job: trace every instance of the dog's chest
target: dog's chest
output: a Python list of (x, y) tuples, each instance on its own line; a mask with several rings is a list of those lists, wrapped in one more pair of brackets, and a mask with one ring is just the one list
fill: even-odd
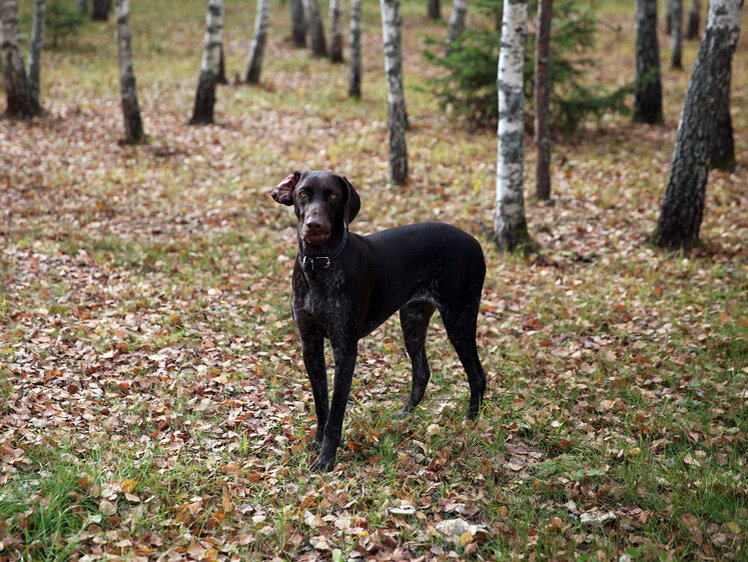
[(292, 302), (295, 316), (303, 315), (307, 319), (313, 319), (320, 327), (339, 326), (342, 319), (347, 317), (350, 304), (344, 289), (344, 279), (340, 273), (332, 271), (325, 275), (310, 276), (299, 283), (295, 283)]

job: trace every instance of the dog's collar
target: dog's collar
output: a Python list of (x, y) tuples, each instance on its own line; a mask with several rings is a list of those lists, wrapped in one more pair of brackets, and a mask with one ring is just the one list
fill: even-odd
[(336, 249), (331, 254), (325, 255), (314, 255), (314, 256), (306, 254), (299, 247), (299, 257), (302, 268), (305, 271), (314, 271), (318, 269), (326, 269), (330, 267), (333, 260), (337, 258), (342, 252), (347, 242), (348, 236), (347, 230), (344, 230), (342, 241)]

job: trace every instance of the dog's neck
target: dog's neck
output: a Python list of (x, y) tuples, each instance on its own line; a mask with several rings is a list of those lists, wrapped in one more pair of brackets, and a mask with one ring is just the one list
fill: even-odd
[(299, 240), (298, 253), (299, 260), (303, 270), (307, 272), (317, 271), (329, 268), (340, 255), (343, 251), (346, 245), (348, 238), (348, 233), (347, 229), (343, 229), (340, 242), (330, 251), (316, 252), (308, 252), (304, 250), (303, 243)]

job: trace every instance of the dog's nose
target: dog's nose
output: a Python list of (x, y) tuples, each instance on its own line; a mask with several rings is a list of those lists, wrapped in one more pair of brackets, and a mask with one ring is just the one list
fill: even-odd
[(322, 233), (323, 228), (324, 224), (320, 217), (316, 215), (312, 215), (305, 222), (306, 230), (311, 234), (318, 234)]

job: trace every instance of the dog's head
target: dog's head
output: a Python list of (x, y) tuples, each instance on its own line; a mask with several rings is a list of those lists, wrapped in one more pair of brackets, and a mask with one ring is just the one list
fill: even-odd
[(298, 228), (300, 237), (305, 244), (320, 245), (326, 243), (332, 234), (336, 234), (336, 229), (342, 232), (354, 219), (360, 210), (360, 199), (354, 187), (346, 177), (322, 171), (299, 172), (297, 171), (287, 177), (275, 187), (270, 196), (278, 203), (294, 207), (299, 223)]

